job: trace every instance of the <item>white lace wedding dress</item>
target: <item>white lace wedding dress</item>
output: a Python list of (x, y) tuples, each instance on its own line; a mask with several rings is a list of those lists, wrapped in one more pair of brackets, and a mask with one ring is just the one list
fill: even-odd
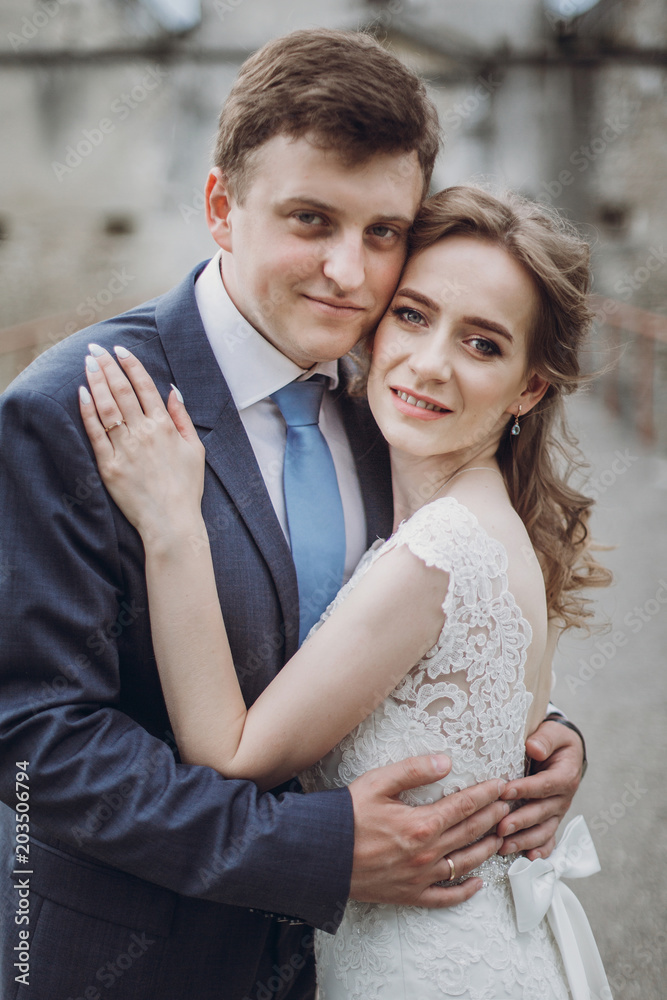
[[(380, 706), (316, 765), (300, 776), (306, 791), (344, 786), (371, 768), (415, 755), (446, 751), (454, 765), (444, 780), (404, 794), (404, 801), (417, 806), (489, 778), (514, 779), (524, 774), (524, 730), (531, 697), (524, 685), (524, 665), (532, 631), (508, 589), (506, 549), (483, 529), (473, 514), (452, 497), (443, 497), (421, 508), (386, 542), (378, 541), (364, 556), (354, 574), (321, 618), (325, 620), (382, 554), (403, 544), (428, 565), (447, 571), (451, 580), (443, 607), (447, 618), (437, 643), (411, 670)], [(507, 871), (514, 858), (493, 856), (474, 873), (484, 877), (485, 887), (464, 904), (440, 910), (349, 902), (337, 934), (316, 933), (316, 951), (320, 1000), (426, 1000), (445, 997), (492, 1000), (566, 1000), (570, 995), (559, 950), (545, 918), (531, 931), (518, 933)]]

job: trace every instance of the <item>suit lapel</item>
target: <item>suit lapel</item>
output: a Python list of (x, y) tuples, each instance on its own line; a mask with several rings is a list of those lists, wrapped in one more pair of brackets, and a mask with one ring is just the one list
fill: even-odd
[[(230, 399), (214, 428), (202, 439), (206, 449), (207, 462), (222, 483), (267, 563), (275, 583), (286, 628), (286, 659), (296, 651), (299, 631), (297, 578), (290, 550), (270, 499), (253, 451), (233, 401)], [(293, 648), (290, 642), (290, 636), (295, 637)]]
[[(253, 451), (231, 395), (206, 336), (194, 294), (195, 279), (208, 262), (204, 262), (192, 271), (183, 282), (158, 300), (155, 314), (158, 331), (176, 384), (183, 394), (191, 417), (205, 444), (207, 463), (225, 488), (267, 564), (274, 580), (286, 628), (286, 659), (296, 651), (296, 640), (288, 637), (298, 636), (298, 593), (296, 575), (290, 551), (267, 491)], [(393, 515), (390, 466), (387, 446), (364, 399), (350, 398), (346, 391), (348, 376), (346, 359), (341, 359), (341, 379), (337, 398), (355, 461), (366, 515), (367, 545), (390, 534)]]
[[(194, 281), (207, 262), (200, 265), (179, 285), (161, 299), (156, 310), (158, 331), (176, 384), (183, 394), (188, 410), (205, 446), (207, 462), (226, 490), (267, 563), (275, 583), (288, 636), (298, 635), (298, 595), (296, 575), (290, 551), (267, 491), (252, 448), (227, 385), (206, 336), (194, 295)], [(295, 649), (285, 650), (290, 657)]]

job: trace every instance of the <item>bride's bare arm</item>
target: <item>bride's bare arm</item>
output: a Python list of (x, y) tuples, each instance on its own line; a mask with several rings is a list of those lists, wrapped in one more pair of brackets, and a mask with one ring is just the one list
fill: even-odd
[[(195, 556), (188, 539), (180, 536), (165, 546), (147, 545), (146, 562), (150, 610), (156, 656), (170, 718), (184, 761), (210, 765), (226, 776), (251, 778), (263, 788), (271, 788), (318, 760), (361, 721), (387, 696), (414, 663), (432, 646), (443, 624), (444, 581), (430, 582), (427, 569), (403, 547), (388, 554), (366, 576), (343, 603), (293, 657), (247, 712), (238, 685), (217, 598), (208, 544)], [(410, 594), (420, 593), (420, 602), (410, 600)]]
[[(200, 507), (203, 479), (204, 451), (184, 408), (173, 391), (166, 411), (157, 390), (137, 359), (131, 356), (120, 360), (135, 389), (107, 354), (97, 371), (87, 371), (94, 403), (82, 400), (81, 411), (103, 478), (112, 496), (143, 537), (146, 555), (146, 571), (154, 646), (166, 703), (183, 761), (211, 766), (227, 777), (251, 778), (263, 788), (273, 787), (319, 759), (368, 715), (435, 642), (444, 622), (443, 604), (448, 582), (446, 573), (426, 566), (403, 546), (383, 555), (334, 613), (293, 657), (248, 711), (238, 684), (218, 599), (208, 539)], [(103, 428), (124, 420), (107, 434)]]

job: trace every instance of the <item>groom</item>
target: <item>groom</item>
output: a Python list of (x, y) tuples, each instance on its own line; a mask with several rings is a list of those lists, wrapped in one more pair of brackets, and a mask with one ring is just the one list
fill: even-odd
[(226, 780), (209, 768), (179, 763), (153, 657), (140, 541), (99, 482), (76, 402), (87, 344), (130, 347), (144, 363), (164, 394), (176, 383), (207, 448), (207, 475), (203, 503), (225, 623), (246, 700), (252, 702), (298, 646), (299, 583), (290, 548), (283, 480), (286, 425), (271, 395), (296, 379), (319, 374), (328, 380), (319, 420), (340, 487), (345, 533), (345, 578), (367, 546), (391, 530), (392, 508), (388, 453), (364, 403), (346, 395), (347, 367), (337, 361), (373, 329), (388, 304), (404, 262), (408, 229), (428, 186), (439, 140), (435, 111), (417, 78), (369, 38), (340, 32), (310, 31), (272, 41), (245, 64), (221, 115), (215, 163), (207, 183), (207, 218), (220, 252), (164, 296), (68, 339), (24, 372), (5, 393), (0, 410), (0, 447), (3, 566), (0, 636), (0, 789), (6, 833), (1, 996), (37, 1000), (89, 998), (262, 1000), (313, 996), (312, 925), (334, 932), (347, 899), (446, 906), (467, 899), (469, 887), (429, 888), (450, 874), (449, 855), (458, 875), (471, 870), (501, 847), (493, 826), (520, 849), (550, 851), (555, 830), (580, 782), (582, 742), (568, 727), (546, 721), (529, 749), (546, 764), (541, 773), (511, 784), (514, 797), (530, 801), (507, 818), (495, 783), (487, 783), (417, 810), (399, 804), (397, 793), (444, 775), (447, 761), (420, 758), (370, 772), (343, 790), (304, 796), (297, 788), (261, 795), (250, 782)]

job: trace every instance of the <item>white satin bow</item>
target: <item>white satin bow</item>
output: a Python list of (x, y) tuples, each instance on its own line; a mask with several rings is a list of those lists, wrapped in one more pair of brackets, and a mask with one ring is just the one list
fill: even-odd
[(561, 877), (572, 878), (586, 877), (600, 871), (599, 860), (586, 824), (582, 816), (577, 816), (568, 824), (558, 845), (548, 858), (529, 861), (524, 857), (518, 858), (510, 867), (508, 873), (514, 900), (519, 931), (524, 932), (535, 928), (546, 915), (561, 953), (573, 1000), (613, 1000), (599, 952), (585, 912), (573, 892), (561, 882)]

